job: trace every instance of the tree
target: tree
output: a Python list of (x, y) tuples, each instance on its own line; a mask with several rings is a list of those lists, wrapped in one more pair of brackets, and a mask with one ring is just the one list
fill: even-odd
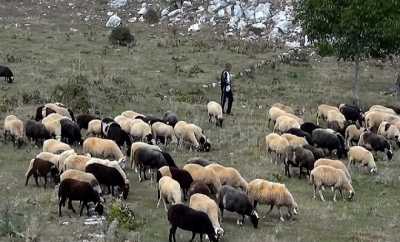
[(354, 62), (354, 76), (352, 84), (353, 103), (359, 105), (359, 82), (360, 62), (366, 58), (381, 58), (391, 55), (397, 55), (400, 51), (400, 0), (299, 0), (296, 2), (297, 18), (310, 41), (315, 44), (321, 55), (329, 55), (334, 54), (340, 59)]

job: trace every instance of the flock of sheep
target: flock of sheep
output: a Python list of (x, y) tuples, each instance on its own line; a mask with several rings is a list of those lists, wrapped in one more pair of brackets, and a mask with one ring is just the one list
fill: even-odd
[[(126, 111), (114, 118), (101, 118), (90, 114), (81, 114), (75, 118), (72, 111), (60, 103), (49, 103), (37, 108), (35, 120), (24, 121), (13, 115), (6, 116), (4, 123), (4, 138), (11, 141), (19, 147), (28, 140), (42, 147), (43, 151), (30, 160), (26, 174), (26, 186), (32, 175), (39, 187), (38, 177), (43, 177), (45, 187), (49, 175), (55, 184), (60, 183), (58, 191), (59, 201), (59, 215), (62, 216), (61, 209), (68, 200), (68, 208), (75, 212), (71, 201), (80, 201), (80, 215), (85, 207), (89, 216), (89, 203), (94, 203), (94, 211), (101, 215), (104, 211), (102, 194), (105, 187), (113, 195), (127, 199), (130, 188), (126, 172), (135, 169), (140, 182), (147, 179), (146, 174), (150, 173), (150, 177), (158, 182), (158, 198), (157, 207), (163, 202), (171, 227), (168, 241), (174, 241), (177, 228), (192, 231), (193, 235), (200, 234), (201, 239), (205, 233), (211, 241), (216, 241), (225, 234), (221, 224), (224, 209), (241, 215), (238, 224), (244, 224), (246, 215), (257, 229), (259, 218), (256, 209), (257, 204), (266, 204), (270, 206), (269, 212), (276, 206), (279, 211), (281, 222), (286, 219), (281, 208), (286, 207), (288, 217), (298, 213), (298, 205), (293, 196), (284, 184), (258, 179), (247, 182), (237, 169), (196, 157), (189, 159), (182, 168), (178, 168), (172, 156), (161, 148), (175, 143), (181, 148), (200, 151), (210, 151), (211, 146), (203, 130), (198, 125), (180, 120), (174, 112), (167, 111), (162, 118), (145, 115), (132, 111)], [(350, 200), (354, 195), (351, 174), (348, 169), (352, 164), (358, 164), (372, 173), (377, 172), (375, 158), (378, 151), (384, 152), (390, 160), (393, 154), (391, 142), (400, 143), (400, 118), (397, 114), (397, 109), (374, 105), (364, 114), (359, 108), (343, 103), (338, 107), (322, 104), (318, 108), (316, 125), (312, 122), (304, 122), (302, 118), (297, 116), (292, 108), (276, 102), (269, 110), (268, 124), (273, 123), (273, 133), (265, 136), (265, 147), (273, 162), (278, 165), (283, 165), (285, 174), (290, 177), (291, 167), (299, 167), (299, 178), (306, 172), (313, 187), (315, 199), (318, 191), (321, 200), (325, 200), (322, 191), (329, 186), (334, 192), (333, 200), (336, 201), (336, 193), (348, 192)], [(207, 106), (209, 121), (222, 128), (223, 116), (221, 105), (211, 101)], [(326, 120), (327, 128), (319, 127), (319, 119)], [(347, 156), (348, 160), (347, 165), (339, 159)], [(82, 138), (81, 129), (86, 130), (86, 139)], [(189, 199), (188, 205), (183, 204)], [(168, 209), (166, 204), (172, 204)]]

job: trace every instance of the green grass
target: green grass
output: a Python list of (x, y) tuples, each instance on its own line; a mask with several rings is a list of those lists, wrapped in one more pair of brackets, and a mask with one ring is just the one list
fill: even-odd
[[(12, 84), (0, 83), (0, 119), (12, 113), (25, 120), (34, 115), (35, 107), (46, 101), (56, 101), (52, 95), (57, 85), (64, 85), (82, 74), (88, 81), (79, 83), (89, 90), (88, 100), (91, 113), (97, 111), (104, 116), (114, 116), (128, 109), (143, 113), (161, 116), (165, 110), (175, 110), (181, 118), (200, 125), (212, 141), (212, 152), (203, 154), (167, 147), (180, 166), (190, 157), (201, 156), (235, 167), (249, 180), (256, 178), (275, 180), (275, 175), (283, 173), (281, 167), (272, 164), (262, 149), (260, 140), (271, 131), (266, 124), (267, 109), (273, 102), (283, 102), (299, 110), (305, 109), (305, 120), (314, 120), (316, 107), (321, 103), (337, 104), (351, 101), (352, 65), (327, 58), (314, 60), (312, 56), (309, 63), (266, 65), (253, 71), (252, 78), (246, 76), (234, 78), (235, 100), (233, 110), (234, 116), (226, 117), (223, 130), (208, 123), (205, 104), (210, 100), (219, 100), (219, 87), (212, 88), (209, 84), (215, 82), (226, 62), (232, 63), (234, 74), (238, 73), (263, 60), (274, 60), (282, 50), (273, 50), (260, 43), (254, 44), (222, 39), (208, 30), (188, 36), (179, 36), (178, 47), (171, 31), (163, 25), (151, 27), (140, 24), (129, 25), (137, 40), (137, 45), (132, 49), (111, 47), (108, 42), (108, 31), (97, 25), (78, 25), (79, 32), (71, 33), (66, 26), (46, 28), (50, 21), (41, 20), (28, 30), (7, 25), (8, 29), (0, 34), (0, 62), (7, 64), (14, 70), (16, 83)], [(312, 189), (307, 180), (283, 177), (283, 181), (295, 197), (301, 213), (292, 220), (282, 223), (276, 210), (260, 221), (258, 230), (253, 229), (248, 221), (242, 228), (236, 225), (236, 214), (226, 213), (223, 225), (225, 232), (225, 241), (398, 241), (400, 229), (399, 224), (399, 152), (392, 162), (378, 161), (378, 175), (370, 176), (355, 169), (352, 174), (356, 196), (353, 202), (342, 201), (333, 204), (331, 195), (326, 195), (329, 201), (325, 203), (312, 199)], [(32, 181), (26, 188), (24, 175), (29, 160), (40, 150), (29, 146), (16, 151), (11, 144), (0, 144), (0, 219), (9, 218), (13, 229), (0, 225), (0, 235), (17, 232), (33, 239), (55, 241), (79, 241), (90, 238), (89, 233), (100, 233), (107, 230), (106, 225), (87, 226), (83, 224), (85, 217), (80, 218), (64, 209), (64, 217), (58, 219), (57, 208), (57, 199), (54, 189), (37, 188)], [(140, 234), (140, 241), (167, 241), (169, 228), (163, 208), (156, 209), (156, 188), (151, 182), (138, 183), (137, 175), (132, 171), (128, 171), (132, 189), (126, 202), (142, 225), (137, 230)], [(372, 60), (362, 64), (361, 100), (363, 105), (395, 103), (395, 98), (382, 95), (394, 80), (395, 68), (388, 64), (378, 65)], [(177, 235), (179, 241), (188, 241), (190, 233), (179, 231)], [(73, 104), (75, 109), (80, 109), (73, 96), (65, 100), (66, 104)], [(126, 231), (119, 231), (117, 241), (131, 235)], [(260, 206), (261, 215), (268, 210), (265, 206)], [(6, 235), (1, 240), (10, 241)]]

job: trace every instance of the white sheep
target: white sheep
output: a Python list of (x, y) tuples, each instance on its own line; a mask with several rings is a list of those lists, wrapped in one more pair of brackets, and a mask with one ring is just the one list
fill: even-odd
[(87, 137), (92, 135), (95, 136), (100, 136), (102, 135), (101, 124), (101, 120), (99, 119), (93, 119), (95, 120), (91, 120), (88, 124), (88, 128), (86, 134)]
[(270, 107), (276, 107), (288, 113), (294, 114), (295, 113), (293, 109), (289, 106), (279, 103), (275, 103)]
[(358, 142), (361, 134), (362, 133), (366, 130), (365, 129), (364, 127), (356, 128), (358, 127), (354, 124), (352, 124), (347, 127), (345, 131), (345, 135), (346, 147), (350, 147), (352, 144), (352, 142)]
[(269, 134), (265, 137), (266, 150), (270, 155), (275, 154), (275, 159), (273, 158), (272, 157), (271, 162), (276, 161), (282, 161), (286, 152), (287, 148), (289, 145), (289, 143), (287, 139), (277, 134), (273, 133)]
[(153, 137), (152, 130), (151, 126), (147, 123), (140, 119), (135, 119), (138, 121), (133, 121), (129, 132), (132, 137), (136, 140), (144, 141), (149, 143), (152, 141)]
[(73, 149), (67, 144), (55, 139), (49, 139), (43, 142), (43, 152), (48, 152), (56, 154), (58, 154), (68, 150), (69, 150)]
[(114, 121), (120, 125), (122, 130), (123, 130), (127, 133), (130, 133), (131, 127), (133, 125), (134, 121), (133, 119), (127, 117), (122, 115), (119, 115), (114, 118)]
[(346, 176), (349, 180), (351, 183), (351, 176), (346, 166), (343, 162), (339, 160), (335, 160), (323, 158), (319, 159), (314, 163), (314, 168), (315, 168), (322, 165), (326, 166), (330, 166), (335, 168), (338, 169), (342, 170), (345, 174)]
[(326, 119), (328, 123), (328, 127), (333, 124), (335, 123), (337, 124), (339, 129), (342, 130), (344, 130), (346, 123), (346, 119), (344, 115), (339, 111), (334, 109), (328, 111)]
[(49, 103), (45, 104), (43, 109), (42, 110), (42, 116), (45, 117), (46, 112), (46, 108), (49, 108), (54, 111), (58, 114), (62, 116), (66, 117), (72, 120), (73, 116), (73, 115), (63, 104), (59, 103)]
[(292, 211), (296, 215), (298, 212), (298, 206), (292, 195), (286, 187), (285, 184), (270, 182), (266, 180), (260, 179), (255, 179), (249, 183), (248, 189), (248, 193), (249, 197), (254, 203), (254, 208), (256, 208), (257, 203), (270, 205), (270, 210), (267, 212), (270, 213), (275, 205), (277, 206), (279, 211), (281, 222), (285, 221), (280, 207), (287, 207), (289, 216), (292, 216)]
[(92, 157), (88, 154), (89, 155), (82, 155), (74, 154), (65, 159), (63, 167), (63, 171), (70, 169), (80, 170), (81, 171), (85, 171), (85, 169), (86, 165), (91, 158)]
[(207, 106), (209, 121), (210, 123), (214, 119), (216, 126), (218, 126), (222, 127), (223, 119), (223, 112), (222, 108), (220, 104), (214, 101), (210, 101), (207, 105)]
[(91, 137), (86, 139), (83, 143), (83, 152), (91, 154), (91, 156), (106, 158), (111, 158), (118, 161), (120, 165), (124, 168), (125, 167), (126, 159), (119, 147), (113, 140), (97, 138), (98, 137)]
[(159, 180), (158, 191), (158, 196), (157, 209), (162, 199), (164, 206), (166, 213), (168, 210), (166, 204), (166, 203), (170, 203), (173, 205), (182, 203), (182, 193), (181, 188), (178, 182), (168, 176), (164, 176)]
[(275, 125), (273, 130), (274, 134), (276, 132), (284, 133), (290, 129), (293, 128), (300, 129), (300, 124), (297, 119), (294, 118), (286, 115), (283, 115), (276, 119)]
[(330, 166), (323, 165), (316, 167), (311, 171), (310, 176), (310, 181), (313, 186), (314, 190), (313, 198), (316, 199), (316, 192), (318, 192), (322, 201), (325, 201), (321, 190), (320, 190), (322, 186), (333, 187), (334, 191), (334, 195), (333, 200), (336, 201), (336, 192), (338, 189), (342, 196), (342, 190), (345, 190), (350, 193), (350, 200), (354, 195), (354, 191), (350, 181), (347, 177), (343, 170), (332, 167)]
[(303, 137), (300, 137), (292, 134), (286, 133), (284, 134), (282, 134), (281, 137), (286, 138), (288, 141), (290, 146), (295, 147), (301, 146), (308, 145), (308, 144), (307, 140)]
[(386, 139), (396, 141), (394, 142), (400, 143), (400, 130), (394, 125), (393, 125), (386, 121), (383, 121), (380, 125), (376, 134), (384, 136)]
[(204, 168), (213, 170), (218, 177), (219, 177), (221, 184), (222, 185), (229, 185), (233, 187), (237, 187), (242, 189), (245, 193), (247, 190), (248, 184), (247, 182), (235, 168), (231, 167), (225, 167), (221, 165), (217, 164), (211, 164), (207, 166)]
[(166, 145), (170, 142), (172, 141), (174, 142), (176, 141), (174, 129), (173, 127), (164, 123), (160, 122), (156, 122), (151, 125), (152, 133), (152, 134), (156, 141), (159, 140), (162, 142), (163, 141), (164, 145)]
[(332, 110), (334, 110), (338, 112), (340, 112), (338, 108), (337, 107), (324, 104), (322, 104), (318, 106), (316, 122), (317, 122), (317, 125), (319, 125), (319, 120), (320, 118), (324, 120), (326, 120), (328, 115), (328, 112)]
[(192, 177), (193, 181), (198, 181), (203, 183), (209, 186), (213, 194), (217, 194), (221, 187), (221, 182), (219, 178), (216, 173), (212, 170), (211, 169), (207, 169), (204, 167), (197, 164), (187, 164), (182, 168), (185, 170), (189, 172)]
[(203, 194), (197, 193), (195, 193), (190, 197), (189, 206), (190, 207), (196, 210), (201, 211), (207, 214), (215, 230), (215, 233), (220, 237), (224, 236), (223, 235), (224, 231), (220, 224), (221, 219), (220, 212), (219, 208), (215, 201)]
[(375, 111), (384, 112), (390, 114), (396, 115), (396, 113), (393, 109), (385, 107), (386, 106), (380, 105), (374, 105), (369, 108), (369, 111)]
[(202, 149), (207, 142), (207, 138), (204, 134), (202, 129), (198, 126), (194, 124), (188, 123), (184, 121), (180, 121), (174, 126), (174, 130), (178, 143), (178, 145), (182, 145), (184, 141), (185, 142), (189, 143), (191, 147), (193, 147), (197, 149)]
[(349, 149), (348, 154), (348, 158), (349, 162), (348, 164), (349, 168), (352, 164), (357, 163), (359, 163), (362, 167), (367, 166), (371, 174), (377, 171), (376, 162), (375, 164), (374, 158), (371, 152), (361, 146), (354, 146)]
[(9, 135), (14, 144), (14, 145), (18, 145), (18, 147), (22, 145), (24, 137), (24, 123), (18, 118), (14, 115), (10, 115), (5, 118), (4, 125), (4, 139), (7, 140), (7, 136)]
[(122, 111), (121, 115), (131, 119), (135, 119), (136, 117), (140, 117), (138, 116), (144, 117), (144, 115), (130, 110), (128, 110), (123, 112)]

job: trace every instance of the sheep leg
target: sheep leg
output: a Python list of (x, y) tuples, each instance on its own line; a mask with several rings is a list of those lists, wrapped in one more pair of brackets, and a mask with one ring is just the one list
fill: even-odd
[(278, 207), (279, 212), (280, 216), (280, 219), (283, 223), (285, 220), (283, 216), (281, 207)]
[(157, 207), (158, 208), (161, 201), (161, 197), (159, 197), (157, 204), (156, 208)]
[(324, 203), (325, 201), (325, 200), (323, 196), (322, 191), (318, 189), (320, 191), (318, 191), (321, 199)]
[(35, 172), (34, 175), (34, 177), (36, 185), (39, 186), (38, 180), (38, 176)]
[(177, 242), (176, 241), (176, 237), (175, 236), (177, 228), (177, 227), (173, 225), (170, 229), (169, 240), (169, 242), (172, 242), (172, 240), (173, 238), (173, 242)]
[(75, 212), (76, 214), (76, 212), (72, 205), (72, 201), (73, 200), (69, 199), (68, 204), (68, 209), (72, 210), (74, 214)]
[(274, 204), (272, 204), (271, 203), (270, 208), (266, 214), (269, 214), (273, 209), (274, 208)]
[(334, 189), (334, 192), (333, 201), (336, 202), (336, 199), (337, 189)]
[(65, 206), (65, 203), (66, 197), (62, 196), (59, 202), (59, 217), (61, 217), (62, 216), (61, 209), (62, 206)]
[(164, 206), (165, 211), (168, 212), (167, 206), (166, 203), (165, 198), (162, 198)]
[(257, 200), (254, 200), (253, 205), (253, 206), (255, 210), (258, 203)]
[(339, 193), (340, 193), (342, 199), (344, 199), (343, 194), (341, 189), (339, 189)]
[(28, 184), (29, 179), (32, 174), (32, 170), (30, 170), (28, 174), (27, 174), (25, 186), (29, 185)]
[[(83, 210), (86, 204), (86, 201), (83, 201), (80, 207), (80, 216), (82, 216)], [(89, 216), (89, 213), (88, 214)]]
[(45, 175), (44, 178), (44, 189), (46, 189), (47, 181), (47, 175)]
[(194, 240), (196, 234), (193, 232), (192, 233), (192, 237), (190, 241), (191, 242)]
[(316, 193), (317, 187), (315, 184), (313, 187), (313, 199), (316, 199)]
[(204, 234), (200, 233), (200, 242), (204, 241), (203, 240), (203, 235)]

